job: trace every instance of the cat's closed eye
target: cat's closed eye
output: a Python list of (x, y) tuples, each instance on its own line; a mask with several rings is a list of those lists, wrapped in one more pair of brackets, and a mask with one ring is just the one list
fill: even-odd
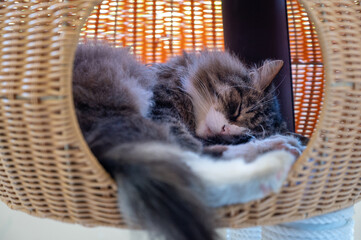
[(252, 109), (251, 109), (247, 111), (246, 110), (246, 114), (253, 112), (255, 109), (256, 108)]
[(241, 104), (240, 102), (237, 106), (237, 107), (234, 112), (233, 115), (233, 117), (237, 119), (240, 115), (241, 113)]

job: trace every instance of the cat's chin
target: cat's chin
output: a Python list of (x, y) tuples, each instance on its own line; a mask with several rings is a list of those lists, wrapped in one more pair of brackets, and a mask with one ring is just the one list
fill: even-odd
[(202, 141), (205, 146), (216, 145), (214, 144), (227, 145), (234, 145), (246, 143), (255, 138), (251, 135), (247, 134), (243, 134), (241, 135), (215, 135), (209, 136), (205, 138), (200, 136), (196, 136)]

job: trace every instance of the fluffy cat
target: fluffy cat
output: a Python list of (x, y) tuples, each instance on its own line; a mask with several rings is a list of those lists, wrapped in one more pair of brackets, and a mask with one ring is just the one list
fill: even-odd
[(282, 61), (278, 60), (272, 61), (265, 61), (261, 68), (248, 68), (236, 57), (226, 52), (212, 52), (204, 51), (199, 54), (186, 54), (176, 57), (164, 64), (157, 64), (152, 67), (159, 80), (155, 87), (153, 100), (155, 104), (151, 112), (152, 119), (159, 122), (173, 122), (172, 130), (179, 138), (179, 144), (198, 150), (202, 145), (227, 144), (237, 144), (246, 142), (253, 138), (264, 138), (277, 133), (284, 133), (288, 130), (280, 114), (277, 100), (274, 94), (275, 90), (271, 82), (283, 65)]
[[(128, 220), (156, 233), (169, 240), (210, 240), (217, 239), (212, 214), (207, 206), (218, 206), (252, 200), (278, 190), (286, 177), (289, 169), (302, 148), (296, 139), (279, 135), (263, 139), (254, 139), (246, 144), (230, 146), (220, 145), (209, 146), (208, 150), (220, 152), (225, 161), (217, 161), (211, 157), (200, 154), (203, 150), (203, 144), (212, 139), (212, 144), (235, 143), (245, 141), (237, 128), (237, 134), (233, 134), (233, 127), (229, 127), (229, 133), (221, 135), (217, 133), (205, 136), (198, 134), (197, 127), (210, 113), (205, 112), (200, 119), (191, 114), (194, 110), (191, 90), (187, 89), (187, 79), (174, 79), (176, 87), (167, 87), (160, 91), (164, 80), (156, 81), (161, 72), (152, 70), (138, 63), (123, 49), (117, 49), (102, 45), (79, 45), (75, 55), (73, 75), (73, 93), (76, 112), (83, 135), (94, 155), (115, 180), (118, 186), (120, 208), (126, 215)], [(280, 132), (284, 128), (282, 124), (265, 122), (264, 130), (275, 128), (275, 132)], [(260, 134), (271, 134), (250, 125), (245, 125), (251, 131), (244, 136)], [(182, 115), (178, 108), (182, 106), (182, 100), (188, 107), (189, 115)], [(164, 96), (164, 101), (159, 101), (161, 94), (172, 94), (171, 98)], [(235, 110), (243, 112), (243, 103)], [(220, 108), (213, 104), (214, 111), (221, 112)], [(262, 71), (253, 73), (257, 75), (263, 75)], [(269, 151), (274, 149), (284, 149), (279, 151)], [(220, 76), (229, 74), (220, 72)], [(261, 105), (266, 104), (267, 98)], [(190, 97), (186, 97), (186, 90)], [(271, 114), (275, 119), (279, 118)]]
[[(175, 57), (166, 63), (153, 65), (152, 68), (157, 77), (158, 81), (154, 88), (153, 104), (149, 116), (156, 122), (169, 124), (171, 133), (177, 136), (176, 142), (184, 149), (209, 154), (224, 159), (237, 159), (242, 161), (226, 162), (203, 161), (199, 159), (190, 167), (206, 182), (217, 182), (218, 186), (213, 194), (206, 193), (207, 197), (215, 198), (207, 201), (210, 205), (215, 206), (247, 201), (259, 198), (272, 191), (277, 191), (283, 182), (273, 178), (287, 172), (289, 165), (283, 161), (284, 167), (277, 167), (283, 157), (281, 153), (273, 152), (265, 158), (260, 157), (261, 154), (277, 149), (285, 149), (297, 156), (305, 149), (297, 137), (306, 143), (306, 139), (296, 134), (290, 134), (280, 113), (274, 85), (270, 84), (284, 64), (282, 60), (266, 60), (261, 67), (248, 68), (235, 56), (227, 52), (216, 52), (203, 51), (197, 54), (184, 52), (182, 56)], [(235, 176), (237, 180), (229, 181), (220, 188), (219, 183)], [(244, 182), (240, 177), (239, 169), (243, 170)], [(207, 189), (215, 189), (208, 185)], [(279, 174), (274, 174), (276, 168)], [(203, 173), (204, 168), (208, 174)], [(225, 196), (227, 199), (219, 199)]]
[(117, 182), (121, 209), (127, 215), (127, 219), (147, 229), (163, 234), (166, 239), (182, 240), (191, 239), (207, 239), (211, 240), (216, 238), (211, 215), (205, 207), (200, 195), (194, 194), (202, 188), (200, 181), (183, 162), (183, 153), (174, 143), (174, 137), (170, 135), (168, 126), (157, 124), (145, 117), (150, 104), (151, 91), (156, 79), (150, 70), (136, 62), (125, 49), (116, 49), (101, 45), (78, 45), (75, 55), (73, 73), (73, 90), (74, 102), (80, 127), (87, 142), (94, 155)]

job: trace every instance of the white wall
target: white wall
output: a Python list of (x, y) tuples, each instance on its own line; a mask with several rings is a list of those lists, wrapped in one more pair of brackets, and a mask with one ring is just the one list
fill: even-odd
[(356, 213), (354, 217), (355, 221), (355, 233), (354, 237), (355, 235), (355, 240), (361, 240), (361, 203), (359, 203), (355, 205), (355, 213)]
[[(112, 228), (99, 227), (95, 228), (88, 228), (73, 224), (58, 222), (53, 220), (37, 218), (19, 211), (15, 211), (8, 208), (4, 203), (0, 202), (0, 240), (118, 240), (126, 240), (130, 239), (130, 231)], [(142, 233), (138, 233), (140, 236), (135, 239), (139, 240), (143, 239)]]
[[(94, 228), (87, 228), (77, 225), (64, 223), (51, 220), (34, 217), (18, 211), (10, 210), (4, 203), (0, 202), (0, 240), (145, 240), (146, 238), (143, 232), (139, 231), (130, 235), (130, 231), (126, 230), (111, 228), (100, 227)], [(358, 203), (355, 208), (356, 212), (355, 219), (355, 240), (361, 240), (361, 203)]]

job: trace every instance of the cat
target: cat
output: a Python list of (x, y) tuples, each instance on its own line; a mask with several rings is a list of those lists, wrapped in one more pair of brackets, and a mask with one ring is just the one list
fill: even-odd
[[(301, 147), (296, 139), (279, 135), (261, 139), (254, 139), (245, 144), (229, 146), (220, 144), (241, 142), (235, 134), (216, 136), (213, 142), (218, 145), (209, 144), (206, 140), (215, 136), (203, 137), (194, 133), (199, 123), (192, 115), (184, 115), (184, 118), (170, 114), (169, 122), (162, 113), (169, 113), (167, 102), (163, 105), (160, 104), (158, 93), (162, 80), (158, 80), (158, 72), (139, 63), (125, 50), (97, 44), (80, 44), (75, 54), (73, 72), (73, 96), (77, 118), (84, 137), (94, 155), (117, 183), (119, 205), (127, 220), (171, 240), (185, 240), (218, 239), (214, 227), (214, 218), (209, 206), (219, 206), (252, 200), (279, 189)], [(185, 98), (183, 89), (181, 94), (176, 92), (185, 86), (178, 88), (165, 88), (162, 92), (173, 94), (172, 99), (182, 98), (191, 108), (187, 110), (193, 113), (193, 103), (188, 101), (192, 98)], [(220, 161), (203, 154), (205, 143), (212, 150), (221, 152), (221, 157), (226, 161)], [(269, 151), (273, 149), (287, 149), (278, 151)], [(180, 114), (175, 107), (171, 110)], [(246, 155), (248, 163), (242, 159)], [(174, 82), (180, 85), (179, 79)], [(181, 100), (173, 102), (181, 104)], [(232, 174), (226, 172), (232, 169)]]
[(284, 64), (282, 60), (266, 60), (260, 68), (248, 68), (235, 56), (227, 52), (217, 52), (203, 51), (198, 54), (192, 53), (185, 53), (181, 56), (176, 57), (164, 64), (154, 64), (153, 69), (159, 82), (155, 85), (153, 100), (155, 104), (150, 113), (150, 117), (157, 122), (172, 122), (171, 130), (178, 136), (179, 144), (194, 151), (201, 151), (203, 145), (228, 144), (226, 145), (244, 143), (254, 138), (263, 138), (277, 134), (285, 134), (288, 130), (280, 114), (278, 102), (275, 93), (275, 87), (270, 83)]
[(159, 125), (146, 118), (147, 112), (151, 104), (152, 90), (156, 79), (152, 71), (135, 61), (125, 49), (116, 49), (105, 45), (93, 44), (80, 45), (76, 49), (73, 71), (73, 95), (77, 118), (84, 137), (94, 155), (115, 180), (118, 186), (118, 196), (120, 207), (130, 222), (135, 222), (142, 227), (164, 235), (166, 239), (182, 240), (191, 239), (216, 239), (211, 214), (198, 196), (193, 193), (202, 188), (199, 180), (182, 161), (183, 153), (174, 142), (174, 137), (169, 134), (169, 127), (165, 125)]
[[(212, 155), (224, 160), (241, 158), (245, 163), (250, 163), (263, 153), (277, 149), (285, 149), (297, 156), (301, 154), (308, 140), (302, 136), (289, 132), (286, 125), (280, 113), (278, 101), (275, 93), (276, 89), (271, 83), (282, 67), (284, 62), (280, 60), (267, 60), (259, 67), (248, 67), (241, 62), (238, 57), (227, 52), (211, 51), (202, 51), (198, 53), (183, 53), (183, 55), (174, 57), (166, 63), (154, 64), (152, 68), (158, 80), (153, 91), (153, 104), (149, 117), (160, 124), (168, 123), (173, 134), (177, 136), (177, 142), (183, 149)], [(250, 170), (251, 175), (247, 175), (247, 184), (239, 184), (234, 188), (230, 187), (233, 183), (228, 182), (224, 188), (224, 195), (218, 188), (213, 197), (227, 196), (226, 200), (208, 200), (209, 205), (216, 206), (240, 202), (246, 202), (256, 198), (257, 194), (245, 188), (260, 189), (270, 192), (280, 187), (279, 183), (266, 174), (267, 170), (260, 168), (257, 162), (236, 167), (231, 165), (228, 171), (219, 171), (219, 169), (226, 169), (225, 163), (208, 161), (208, 164), (198, 158), (197, 164), (201, 164), (203, 169), (207, 165), (208, 178), (213, 175), (215, 182), (220, 182), (230, 176), (240, 176), (236, 173), (240, 167), (246, 172), (247, 167), (251, 168), (257, 166), (262, 174), (258, 174)], [(265, 166), (280, 163), (277, 159), (273, 162), (270, 156)], [(200, 175), (197, 166), (193, 165), (191, 169)], [(243, 193), (232, 199), (228, 198), (235, 193)], [(214, 172), (210, 173), (213, 166), (217, 166)], [(253, 187), (258, 184), (262, 187)], [(266, 188), (267, 182), (271, 184)], [(267, 180), (261, 180), (262, 176)]]

